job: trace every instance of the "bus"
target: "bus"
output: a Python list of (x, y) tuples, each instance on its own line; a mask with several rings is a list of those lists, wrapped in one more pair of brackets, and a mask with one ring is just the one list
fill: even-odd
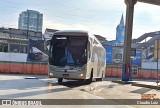
[(61, 30), (63, 31), (58, 31), (54, 33), (51, 39), (52, 40), (47, 40), (45, 43), (45, 47), (46, 49), (48, 45), (49, 47), (49, 54), (48, 73), (48, 77), (51, 78), (56, 78), (58, 79), (58, 83), (60, 83), (65, 79), (82, 80), (88, 83), (91, 83), (94, 79), (97, 81), (102, 81), (103, 77), (105, 77), (106, 63), (106, 52), (103, 46), (102, 45), (94, 35), (87, 31), (77, 30)]

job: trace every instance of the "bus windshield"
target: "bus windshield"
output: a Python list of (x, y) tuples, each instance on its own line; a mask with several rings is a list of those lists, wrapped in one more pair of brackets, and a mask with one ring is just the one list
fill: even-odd
[(50, 52), (49, 55), (49, 64), (52, 65), (61, 67), (70, 66), (81, 67), (85, 64), (87, 63), (87, 45), (88, 41), (87, 37), (81, 36), (54, 36), (51, 41), (49, 52)]

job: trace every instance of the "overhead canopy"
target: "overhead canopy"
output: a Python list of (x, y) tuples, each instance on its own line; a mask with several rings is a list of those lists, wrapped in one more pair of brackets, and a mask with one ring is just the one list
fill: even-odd
[(160, 5), (160, 0), (137, 0), (140, 2), (152, 4), (156, 5)]

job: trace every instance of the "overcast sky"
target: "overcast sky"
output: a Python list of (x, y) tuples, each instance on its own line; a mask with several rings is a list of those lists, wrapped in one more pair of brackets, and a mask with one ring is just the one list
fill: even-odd
[[(19, 15), (22, 11), (26, 11), (27, 9), (34, 10), (38, 11), (43, 14), (43, 33), (46, 28), (47, 28), (63, 30), (66, 29), (78, 29), (91, 31), (92, 33), (101, 35), (105, 37), (110, 40), (111, 40), (115, 39), (116, 35), (116, 28), (120, 21), (121, 15), (124, 14), (124, 18), (125, 18), (126, 12), (126, 6), (124, 2), (124, 0), (0, 0), (0, 26), (16, 28), (18, 28), (18, 19)], [(133, 31), (133, 38), (136, 38), (142, 35), (147, 32), (158, 31), (160, 30), (160, 7), (158, 6), (148, 4), (140, 3), (138, 2), (135, 6), (134, 20)]]

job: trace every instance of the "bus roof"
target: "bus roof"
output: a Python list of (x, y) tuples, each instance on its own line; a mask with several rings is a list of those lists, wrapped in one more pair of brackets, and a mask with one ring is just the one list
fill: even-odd
[(71, 35), (76, 36), (88, 36), (89, 32), (88, 31), (80, 30), (60, 30), (62, 31), (58, 31), (53, 34), (56, 35), (70, 35), (73, 36)]
[(96, 39), (99, 45), (102, 46), (103, 49), (105, 50), (101, 43), (99, 41), (95, 36), (95, 35), (92, 34), (93, 35), (89, 35), (91, 34), (89, 31), (81, 30), (59, 30), (61, 31), (57, 31), (52, 35), (55, 36), (82, 36), (91, 37), (92, 39)]

